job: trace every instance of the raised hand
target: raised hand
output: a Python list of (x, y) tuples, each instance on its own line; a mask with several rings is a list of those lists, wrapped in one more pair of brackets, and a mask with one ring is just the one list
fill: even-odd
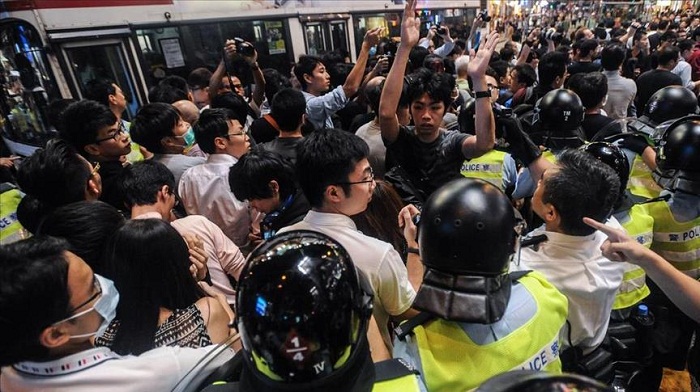
[(368, 47), (376, 46), (379, 42), (379, 38), (384, 29), (383, 27), (377, 27), (366, 32), (365, 36), (364, 37), (364, 42), (368, 44)]
[(480, 79), (484, 77), (489, 64), (490, 59), (498, 40), (499, 36), (498, 32), (492, 31), (488, 36), (486, 42), (480, 46), (478, 51), (475, 56), (472, 57), (468, 65), (468, 74), (473, 78), (478, 78)]
[(416, 17), (416, 4), (417, 0), (407, 0), (404, 11), (401, 26), (401, 44), (409, 47), (410, 48), (414, 47), (418, 42), (420, 38), (420, 19)]

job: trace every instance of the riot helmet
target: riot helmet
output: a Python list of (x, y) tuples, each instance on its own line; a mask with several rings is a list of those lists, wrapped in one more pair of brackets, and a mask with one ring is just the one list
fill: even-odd
[(664, 188), (673, 191), (680, 191), (700, 196), (700, 115), (691, 115), (679, 119), (669, 126), (664, 133), (658, 146), (656, 158), (657, 167), (653, 174), (654, 179)]
[(629, 161), (623, 151), (616, 145), (606, 142), (592, 142), (581, 147), (582, 150), (587, 152), (594, 156), (595, 158), (613, 168), (620, 180), (620, 190), (618, 202), (620, 202), (624, 195), (630, 173)]
[(694, 93), (682, 86), (668, 86), (659, 90), (650, 97), (646, 104), (643, 115), (656, 125), (666, 121), (679, 118), (690, 114), (694, 114), (698, 113), (698, 101)]
[[(374, 376), (366, 340), (367, 323), (372, 313), (372, 291), (366, 279), (355, 267), (347, 251), (334, 240), (324, 234), (308, 231), (293, 231), (281, 234), (262, 244), (251, 253), (241, 274), (237, 297), (238, 326), (243, 343), (245, 368), (250, 370), (252, 383), (266, 390), (288, 390), (288, 384), (298, 385), (303, 390), (324, 390), (323, 383), (335, 379), (349, 368), (364, 369), (367, 361), (372, 369), (371, 382)], [(354, 371), (349, 377), (358, 378)]]
[(434, 192), (424, 205), (421, 216), (419, 235), (420, 254), (426, 270), (423, 282), (414, 304), (415, 308), (429, 312), (444, 319), (469, 322), (493, 323), (501, 318), (510, 297), (510, 281), (507, 273), (511, 257), (515, 251), (521, 227), (508, 198), (500, 189), (490, 183), (480, 180), (462, 178), (450, 182)]
[(531, 115), (525, 117), (527, 122), (531, 123), (530, 130), (530, 136), (535, 143), (557, 151), (567, 148), (576, 148), (582, 145), (586, 140), (585, 135), (580, 127), (584, 117), (584, 108), (580, 99), (573, 91), (565, 89), (557, 89), (549, 92), (538, 100)]
[(611, 392), (616, 391), (614, 387), (606, 385), (594, 379), (578, 374), (567, 373), (559, 374), (552, 374), (545, 372), (530, 370), (514, 370), (516, 371), (505, 372), (493, 377), (482, 384), (475, 392), (549, 392), (570, 391), (593, 392)]

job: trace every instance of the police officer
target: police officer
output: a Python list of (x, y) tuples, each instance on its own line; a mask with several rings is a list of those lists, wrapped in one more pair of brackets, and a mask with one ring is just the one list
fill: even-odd
[(291, 231), (279, 235), (264, 243), (252, 252), (240, 277), (237, 300), (238, 325), (243, 345), (243, 368), (239, 386), (241, 391), (368, 391), (419, 390), (419, 381), (414, 370), (396, 359), (372, 364), (367, 336), (368, 323), (372, 314), (373, 295), (369, 284), (355, 266), (344, 248), (328, 236), (311, 231)]
[[(654, 232), (651, 249), (667, 260), (678, 269), (694, 279), (700, 278), (700, 116), (690, 115), (673, 122), (664, 132), (657, 147), (656, 158), (657, 167), (654, 173), (654, 180), (665, 189), (661, 196), (670, 195), (668, 201), (649, 204), (649, 212), (654, 220)], [(652, 281), (647, 280), (652, 293), (646, 300), (656, 317), (657, 342), (653, 369), (646, 372), (649, 376), (646, 384), (650, 390), (656, 390), (661, 381), (662, 367), (667, 367), (678, 370), (684, 369), (688, 350), (693, 332), (698, 326), (677, 308)], [(692, 359), (688, 364), (692, 374), (697, 377), (697, 363)]]
[(394, 350), (394, 358), (403, 358), (419, 369), (429, 391), (452, 391), (473, 389), (492, 376), (513, 369), (530, 369), (560, 372), (559, 334), (567, 315), (567, 299), (538, 273), (530, 271), (516, 275), (508, 275), (509, 263), (519, 244), (519, 233), (522, 227), (507, 197), (496, 187), (484, 181), (462, 178), (444, 185), (429, 198), (422, 211), (418, 238), (419, 252), (425, 267), (424, 278), (414, 304), (421, 313), (398, 327)]

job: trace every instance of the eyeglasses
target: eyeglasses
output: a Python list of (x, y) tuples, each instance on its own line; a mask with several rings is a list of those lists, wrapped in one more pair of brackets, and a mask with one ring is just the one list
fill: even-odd
[(116, 141), (119, 136), (123, 133), (125, 133), (125, 129), (123, 128), (123, 124), (120, 122), (118, 127), (116, 131), (109, 136), (101, 139), (97, 139), (94, 143), (98, 144), (102, 142), (107, 141), (111, 139)]
[(340, 182), (335, 184), (338, 185), (348, 185), (361, 184), (370, 183), (374, 182), (375, 178), (374, 173), (372, 168), (370, 167), (369, 179), (359, 181), (351, 182)]
[(102, 295), (102, 289), (98, 279), (93, 276), (93, 290), (96, 292), (92, 296), (82, 303), (72, 309), (71, 313), (85, 306), (93, 301), (97, 298)]

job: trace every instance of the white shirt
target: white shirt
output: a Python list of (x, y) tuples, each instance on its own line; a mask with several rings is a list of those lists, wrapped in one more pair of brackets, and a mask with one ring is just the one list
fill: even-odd
[(692, 91), (694, 90), (694, 84), (692, 80), (692, 68), (690, 64), (685, 61), (681, 56), (678, 61), (676, 66), (670, 71), (677, 75), (681, 78), (684, 87), (685, 87)]
[[(573, 236), (554, 232), (546, 231), (544, 225), (532, 232), (531, 236), (545, 234), (549, 240), (540, 244), (537, 251), (532, 248), (522, 248), (519, 265), (511, 262), (511, 271), (524, 270), (535, 270), (539, 272), (568, 298), (568, 320), (571, 325), (571, 344), (582, 348), (585, 354), (589, 353), (602, 342), (607, 331), (611, 311), (617, 290), (621, 283), (624, 272), (624, 263), (613, 262), (602, 256), (600, 246), (608, 237), (599, 230), (588, 236)], [(569, 347), (568, 329), (565, 325), (560, 336), (563, 347)], [(616, 219), (611, 217), (606, 224), (622, 229)]]
[(218, 226), (238, 247), (245, 247), (249, 242), (248, 237), (252, 220), (248, 204), (237, 199), (233, 194), (229, 186), (228, 177), (230, 167), (237, 163), (238, 159), (227, 154), (211, 154), (203, 164), (190, 168), (183, 174), (178, 187), (180, 197), (188, 214), (203, 215)]
[(390, 315), (400, 315), (410, 308), (416, 295), (408, 279), (408, 274), (401, 258), (391, 245), (375, 238), (367, 236), (360, 232), (351, 218), (341, 214), (323, 213), (311, 210), (302, 221), (290, 226), (280, 229), (279, 233), (295, 230), (310, 230), (323, 233), (338, 241), (348, 252), (356, 267), (365, 274), (374, 292), (374, 308), (373, 313), (385, 343), (388, 348), (392, 347), (387, 327)]
[(178, 184), (184, 172), (191, 167), (205, 163), (205, 159), (201, 157), (192, 157), (181, 154), (155, 154), (153, 159), (165, 165), (173, 174), (175, 178), (175, 184)]
[[(233, 357), (233, 351), (228, 349), (205, 366), (203, 371), (197, 371), (192, 374), (187, 374), (203, 357), (218, 346), (211, 346), (202, 348), (162, 347), (145, 352), (139, 356), (121, 356), (104, 347), (91, 349), (52, 361), (38, 363), (24, 362), (11, 367), (3, 367), (0, 379), (0, 388), (4, 392), (35, 392), (39, 391), (66, 392), (140, 392), (145, 391), (160, 392), (183, 391), (189, 382), (201, 383), (211, 372)], [(35, 370), (45, 373), (47, 368), (60, 369), (61, 365), (70, 365), (74, 370), (57, 375), (35, 375), (15, 369), (16, 367), (37, 365)], [(88, 361), (85, 366), (78, 363), (82, 360)], [(186, 381), (177, 385), (180, 380), (185, 377)]]

